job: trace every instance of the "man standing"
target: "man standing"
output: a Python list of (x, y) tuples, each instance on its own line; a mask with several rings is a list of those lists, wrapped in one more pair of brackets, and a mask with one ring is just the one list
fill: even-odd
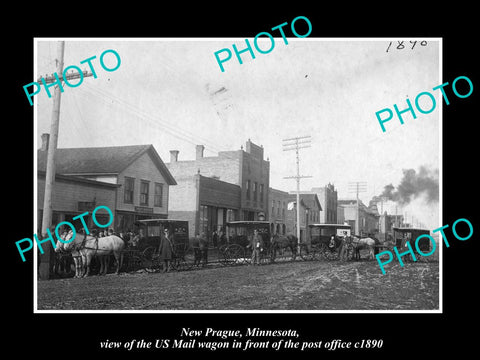
[(170, 264), (173, 258), (173, 246), (172, 242), (173, 238), (169, 233), (169, 229), (165, 227), (164, 231), (164, 235), (162, 236), (161, 236), (159, 248), (159, 259), (164, 262), (163, 263), (163, 271), (165, 272), (169, 272), (170, 268)]
[(251, 264), (254, 265), (260, 265), (260, 255), (262, 250), (263, 252), (263, 240), (257, 229), (255, 229), (254, 232), (250, 245), (248, 245), (252, 247), (252, 251)]

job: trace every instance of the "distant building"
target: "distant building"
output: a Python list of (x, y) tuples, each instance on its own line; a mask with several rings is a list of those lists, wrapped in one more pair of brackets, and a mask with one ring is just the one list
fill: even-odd
[(277, 189), (269, 188), (269, 200), (270, 204), (268, 221), (269, 220), (271, 224), (271, 234), (279, 234), (283, 235), (287, 233), (287, 220), (288, 204), (290, 197), (288, 193)]
[(338, 221), (337, 215), (338, 199), (337, 191), (335, 189), (334, 185), (329, 183), (323, 187), (315, 187), (310, 190), (316, 193), (322, 208), (322, 212), (320, 214), (320, 223), (332, 223), (330, 224), (343, 223)]
[(383, 241), (388, 239), (390, 233), (391, 236), (393, 226), (403, 226), (404, 222), (403, 215), (398, 215), (403, 212), (403, 208), (397, 202), (385, 198), (380, 196), (374, 196), (369, 203), (369, 209), (375, 210), (379, 213), (378, 238)]
[(388, 215), (386, 211), (379, 216), (379, 232), (378, 236), (380, 240), (385, 241), (383, 240), (388, 240), (389, 236), (391, 236), (393, 232), (393, 227), (404, 227), (404, 222), (403, 215)]
[(343, 206), (337, 205), (337, 223), (340, 224), (344, 224), (345, 222), (345, 211)]
[(350, 224), (354, 233), (361, 236), (376, 236), (379, 230), (378, 227), (379, 216), (378, 212), (369, 208), (365, 206), (361, 200), (359, 200), (358, 213), (358, 218), (359, 220), (357, 224), (357, 199), (338, 199), (339, 206), (343, 207), (344, 215), (344, 222)]

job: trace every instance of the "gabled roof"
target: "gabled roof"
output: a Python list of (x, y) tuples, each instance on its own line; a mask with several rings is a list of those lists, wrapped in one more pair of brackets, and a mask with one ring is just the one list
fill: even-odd
[[(123, 146), (101, 147), (79, 148), (60, 148), (56, 150), (55, 163), (57, 174), (68, 175), (112, 175), (119, 174), (142, 155), (147, 152), (151, 155), (153, 161), (169, 185), (176, 185), (176, 181), (152, 145), (133, 145), (131, 146)], [(37, 153), (38, 171), (46, 171), (47, 151), (43, 151), (39, 149)]]

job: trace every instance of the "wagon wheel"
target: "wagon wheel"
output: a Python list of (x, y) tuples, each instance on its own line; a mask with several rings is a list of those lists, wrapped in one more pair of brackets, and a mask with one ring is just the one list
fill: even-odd
[(194, 248), (190, 246), (187, 249), (181, 253), (177, 254), (178, 256), (175, 260), (176, 269), (180, 271), (184, 271), (189, 270), (193, 268), (195, 264), (195, 255)]
[(296, 243), (292, 252), (292, 249), (290, 247), (286, 247), (277, 252), (277, 257), (279, 257), (287, 261), (294, 261), (299, 254), (298, 253), (298, 249)]
[(142, 261), (138, 251), (134, 250), (125, 253), (123, 261), (123, 263), (125, 267), (125, 271), (128, 272), (135, 271), (142, 267)]
[(142, 267), (148, 272), (150, 273), (157, 272), (159, 268), (159, 256), (157, 252), (155, 247), (147, 247), (141, 254), (140, 258)]
[(306, 261), (310, 261), (315, 260), (315, 259), (317, 256), (317, 252), (316, 248), (312, 246), (309, 250), (307, 244), (301, 244), (300, 247), (300, 251), (299, 255), (302, 260)]
[(330, 249), (327, 244), (323, 243), (320, 250), (322, 257), (326, 260), (330, 261), (334, 260), (338, 260), (338, 254), (336, 250), (332, 252)]
[(313, 245), (310, 250), (312, 255), (312, 260), (319, 260), (321, 255), (319, 247), (317, 245)]
[(245, 261), (245, 249), (241, 246), (237, 244), (233, 244), (228, 246), (225, 252), (225, 258), (227, 262), (227, 263), (231, 265), (240, 263)]
[(218, 262), (222, 265), (228, 265), (227, 260), (226, 254), (226, 250), (228, 245), (222, 245), (218, 247)]
[(324, 260), (328, 260), (328, 254), (329, 250), (327, 245), (324, 243), (323, 242), (320, 246), (319, 250), (319, 254)]

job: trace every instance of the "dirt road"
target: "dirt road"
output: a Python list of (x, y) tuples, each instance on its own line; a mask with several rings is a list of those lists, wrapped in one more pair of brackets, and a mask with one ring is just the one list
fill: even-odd
[(300, 261), (254, 267), (246, 266), (211, 268), (194, 271), (163, 273), (131, 273), (118, 275), (94, 276), (82, 279), (60, 279), (38, 282), (38, 310), (45, 310), (213, 310), (428, 310), (439, 309), (439, 263), (408, 263), (403, 268), (396, 264), (389, 267), (383, 276), (376, 261), (350, 262), (306, 262)]

